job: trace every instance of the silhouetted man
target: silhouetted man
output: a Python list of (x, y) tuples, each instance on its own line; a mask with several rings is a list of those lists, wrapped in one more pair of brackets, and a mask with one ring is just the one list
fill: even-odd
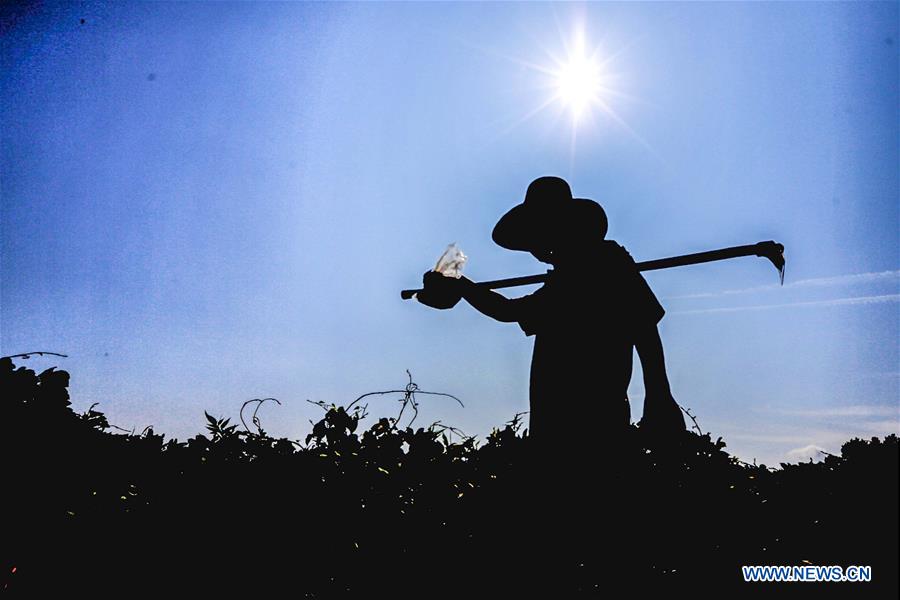
[[(530, 456), (518, 496), (522, 501), (509, 509), (531, 524), (520, 541), (527, 549), (529, 579), (538, 591), (551, 592), (561, 579), (577, 577), (585, 570), (620, 568), (623, 564), (622, 549), (633, 542), (627, 531), (623, 499), (618, 486), (628, 485), (627, 474), (618, 471), (620, 453), (629, 447), (624, 436), (631, 419), (627, 396), (635, 346), (642, 363), (646, 393), (641, 427), (666, 435), (685, 431), (682, 413), (671, 394), (657, 324), (665, 313), (625, 248), (606, 238), (607, 218), (601, 206), (592, 200), (573, 198), (568, 183), (557, 177), (541, 177), (529, 185), (524, 201), (507, 212), (494, 227), (493, 240), (503, 248), (530, 252), (539, 260), (554, 266), (543, 286), (531, 294), (512, 300), (463, 278), (449, 278), (435, 272), (426, 273), (419, 302), (444, 309), (464, 298), (481, 313), (503, 322), (517, 322), (525, 333), (535, 337), (530, 379)], [(599, 558), (600, 562), (585, 569), (586, 561)]]
[(568, 184), (558, 177), (542, 177), (530, 183), (524, 201), (507, 212), (494, 227), (493, 240), (503, 248), (530, 252), (540, 261), (554, 265), (545, 284), (534, 293), (513, 300), (475, 284), (466, 278), (453, 279), (431, 271), (424, 276), (425, 289), (417, 298), (426, 305), (447, 306), (447, 298), (462, 297), (483, 314), (503, 322), (518, 322), (526, 335), (535, 335), (530, 381), (530, 438), (540, 446), (570, 447), (600, 440), (613, 443), (631, 421), (627, 390), (632, 373), (633, 350), (636, 346), (643, 369), (646, 394), (641, 426), (665, 433), (685, 430), (685, 424), (679, 407), (673, 399), (666, 373), (662, 344), (656, 327), (665, 312), (625, 249), (612, 240), (605, 240), (608, 220), (601, 206), (592, 200), (573, 198)]

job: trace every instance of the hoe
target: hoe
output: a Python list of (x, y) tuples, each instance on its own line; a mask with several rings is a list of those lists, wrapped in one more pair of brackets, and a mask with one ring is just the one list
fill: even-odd
[[(781, 283), (783, 284), (785, 267), (784, 250), (784, 245), (770, 240), (748, 245), (732, 247), (635, 263), (640, 271), (648, 271), (729, 259), (746, 256), (756, 256), (768, 259), (778, 271)], [(492, 289), (513, 287), (546, 282), (548, 274), (534, 275), (487, 281), (477, 283), (477, 285)], [(410, 299), (422, 289), (401, 290), (401, 298)]]

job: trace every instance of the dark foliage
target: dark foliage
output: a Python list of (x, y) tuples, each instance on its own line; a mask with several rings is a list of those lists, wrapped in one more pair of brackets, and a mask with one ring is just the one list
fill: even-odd
[[(67, 372), (50, 369), (39, 374), (0, 358), (2, 390), (3, 529), (0, 541), (0, 588), (34, 597), (83, 594), (98, 596), (272, 593), (293, 597), (467, 597), (617, 597), (655, 592), (698, 597), (816, 593), (831, 595), (897, 597), (898, 531), (898, 437), (844, 443), (841, 456), (827, 456), (823, 462), (787, 465), (777, 470), (741, 463), (724, 452), (725, 442), (690, 433), (659, 441), (635, 427), (614, 444), (594, 440), (533, 452), (517, 418), (479, 444), (438, 424), (413, 430), (385, 417), (360, 432), (364, 409), (323, 405), (324, 415), (303, 443), (266, 436), (254, 411), (251, 429), (206, 414), (208, 433), (179, 443), (152, 431), (116, 435), (104, 415), (93, 408), (80, 415), (70, 409)], [(872, 565), (874, 581), (868, 584), (741, 584), (740, 565)]]

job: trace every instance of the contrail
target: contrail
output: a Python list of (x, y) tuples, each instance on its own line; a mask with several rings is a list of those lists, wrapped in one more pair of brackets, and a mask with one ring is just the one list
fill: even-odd
[(734, 312), (799, 307), (819, 307), (853, 305), (861, 305), (880, 304), (900, 301), (900, 294), (891, 294), (878, 296), (856, 297), (780, 304), (733, 307), (678, 311), (674, 311), (669, 314), (676, 314), (680, 315), (691, 314), (700, 314)]
[(716, 292), (700, 293), (666, 297), (665, 300), (711, 298), (728, 295), (741, 294), (787, 288), (823, 287), (859, 284), (875, 283), (893, 280), (900, 282), (900, 270), (862, 273), (829, 277), (808, 279), (787, 283), (783, 287), (775, 284), (736, 289), (726, 290)]

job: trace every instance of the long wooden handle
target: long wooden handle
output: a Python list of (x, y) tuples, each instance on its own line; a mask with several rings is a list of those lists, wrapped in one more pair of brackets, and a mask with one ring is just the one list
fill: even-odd
[[(778, 270), (782, 284), (784, 277), (785, 261), (783, 256), (784, 248), (782, 244), (770, 240), (748, 245), (732, 247), (635, 263), (639, 271), (648, 271), (729, 259), (746, 256), (756, 256), (768, 258)], [(549, 273), (480, 282), (475, 284), (490, 289), (496, 289), (520, 286), (546, 282)], [(401, 299), (410, 299), (422, 289), (415, 289), (401, 291)]]

